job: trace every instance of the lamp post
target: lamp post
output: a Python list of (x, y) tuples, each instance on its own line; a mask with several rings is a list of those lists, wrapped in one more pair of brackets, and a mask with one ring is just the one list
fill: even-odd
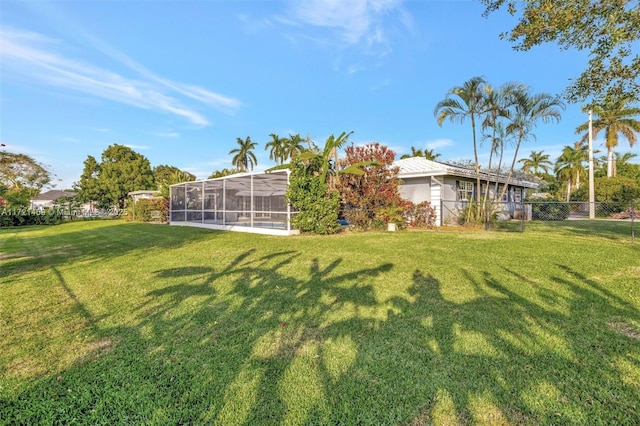
[(588, 112), (588, 137), (589, 173), (589, 219), (595, 219), (595, 202), (594, 179), (594, 162), (593, 157), (592, 124), (592, 112), (590, 109)]

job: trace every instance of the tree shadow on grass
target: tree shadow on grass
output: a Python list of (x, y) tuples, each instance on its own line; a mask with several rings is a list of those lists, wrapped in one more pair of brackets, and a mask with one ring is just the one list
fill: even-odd
[[(164, 284), (148, 292), (134, 308), (135, 321), (108, 327), (97, 326), (89, 311), (78, 308), (78, 316), (89, 316), (94, 341), (103, 342), (65, 371), (52, 373), (32, 382), (13, 397), (0, 398), (0, 410), (16, 423), (51, 422), (111, 423), (310, 424), (444, 424), (633, 423), (637, 420), (639, 355), (639, 342), (606, 325), (608, 317), (638, 321), (638, 309), (565, 265), (558, 265), (549, 282), (537, 283), (510, 269), (498, 279), (488, 271), (460, 271), (472, 297), (456, 302), (450, 292), (453, 286), (417, 268), (408, 279), (406, 290), (381, 301), (379, 291), (395, 272), (392, 263), (354, 270), (339, 257), (301, 259), (301, 252), (284, 250), (264, 255), (257, 250), (245, 250), (224, 264), (185, 266), (155, 270), (153, 279)], [(306, 270), (291, 272), (291, 264), (301, 265)]]
[[(0, 235), (0, 248), (2, 252), (0, 278), (1, 284), (9, 284), (22, 274), (44, 270), (53, 267), (58, 267), (73, 262), (86, 262), (88, 268), (91, 263), (125, 256), (137, 251), (143, 253), (153, 250), (172, 249), (200, 241), (217, 237), (220, 232), (187, 227), (174, 227), (135, 223), (125, 223), (121, 221), (77, 222), (53, 226), (42, 226), (4, 230)], [(9, 243), (9, 237), (18, 239), (18, 243)], [(131, 233), (135, 233), (136, 238), (131, 238)]]
[[(309, 259), (307, 277), (279, 272), (300, 256), (296, 251), (286, 251), (260, 256), (248, 249), (225, 265), (170, 268), (157, 270), (154, 277), (167, 283), (149, 292), (135, 309), (136, 322), (108, 327), (99, 325), (77, 297), (72, 295), (69, 301), (79, 318), (85, 316), (87, 339), (95, 343), (95, 350), (85, 350), (66, 371), (52, 371), (31, 380), (13, 396), (1, 396), (0, 407), (11, 423), (67, 422), (76, 421), (83, 423), (197, 423), (214, 421), (224, 423), (280, 422), (287, 418), (286, 403), (278, 389), (292, 363), (310, 342), (315, 342), (323, 335), (321, 317), (340, 303), (352, 304), (356, 324), (358, 310), (376, 304), (370, 280), (389, 271), (391, 264), (342, 274), (335, 272), (342, 262), (339, 257), (323, 267), (317, 259)], [(342, 327), (342, 334), (351, 334), (352, 326)]]

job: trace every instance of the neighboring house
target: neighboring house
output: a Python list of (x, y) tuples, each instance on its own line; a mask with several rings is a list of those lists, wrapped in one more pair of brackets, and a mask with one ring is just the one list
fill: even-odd
[(30, 201), (30, 209), (41, 209), (48, 208), (52, 207), (59, 198), (65, 197), (72, 198), (77, 194), (73, 192), (57, 190), (51, 190), (40, 194), (34, 197)]
[[(457, 218), (460, 210), (470, 201), (476, 199), (476, 173), (474, 169), (428, 160), (422, 157), (413, 157), (395, 161), (393, 165), (399, 168), (398, 176), (402, 181), (399, 191), (403, 198), (417, 204), (424, 201), (429, 201), (436, 211), (436, 225), (443, 225), (449, 223)], [(511, 178), (504, 199), (496, 201), (503, 203), (502, 212), (516, 218), (520, 213), (525, 189), (538, 189), (538, 183), (519, 180)], [(497, 196), (503, 190), (506, 180), (506, 176), (482, 172), (480, 175), (483, 195), (488, 180), (490, 184), (489, 197)], [(494, 189), (497, 182), (498, 192)]]
[(148, 199), (163, 198), (158, 196), (157, 197), (158, 191), (156, 190), (136, 190), (138, 191), (133, 191), (128, 193), (128, 195), (132, 197), (134, 204), (139, 200), (144, 199)]

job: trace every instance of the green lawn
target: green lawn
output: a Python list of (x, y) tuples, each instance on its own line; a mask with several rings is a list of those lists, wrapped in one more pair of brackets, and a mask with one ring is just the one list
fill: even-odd
[(640, 424), (640, 243), (631, 244), (629, 228), (612, 222), (591, 233), (579, 227), (528, 223), (525, 233), (446, 230), (415, 232), (344, 234), (326, 237), (275, 237), (113, 221), (91, 221), (54, 226), (0, 229), (0, 423), (13, 424), (242, 424), (413, 425), (442, 424)]

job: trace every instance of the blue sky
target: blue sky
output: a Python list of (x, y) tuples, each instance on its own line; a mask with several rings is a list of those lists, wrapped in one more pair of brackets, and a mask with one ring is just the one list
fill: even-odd
[[(433, 114), (434, 106), (445, 97), (448, 90), (479, 74), (496, 86), (512, 80), (529, 85), (532, 91), (557, 94), (586, 66), (586, 53), (561, 50), (553, 44), (518, 53), (498, 35), (512, 27), (516, 20), (504, 12), (482, 18), (483, 7), (475, 1), (330, 0), (204, 1), (1, 1), (0, 8), (0, 139), (8, 151), (26, 153), (49, 166), (56, 176), (57, 189), (69, 188), (79, 177), (88, 154), (98, 158), (110, 143), (124, 144), (147, 157), (152, 165), (171, 164), (205, 179), (212, 171), (231, 166), (228, 152), (236, 146), (236, 138), (249, 136), (257, 143), (258, 171), (273, 165), (264, 149), (270, 133), (309, 135), (320, 147), (328, 135), (354, 130), (350, 140), (356, 144), (379, 142), (393, 148), (398, 157), (412, 147), (435, 149), (443, 160), (472, 159), (471, 126), (446, 122), (439, 128)], [(543, 150), (555, 159), (562, 147), (578, 140), (573, 129), (587, 119), (578, 105), (568, 104), (560, 124), (540, 124), (535, 132), (537, 139), (522, 147), (522, 157), (532, 150)], [(486, 163), (488, 149), (481, 147), (481, 159)], [(621, 152), (631, 150), (622, 140)]]

